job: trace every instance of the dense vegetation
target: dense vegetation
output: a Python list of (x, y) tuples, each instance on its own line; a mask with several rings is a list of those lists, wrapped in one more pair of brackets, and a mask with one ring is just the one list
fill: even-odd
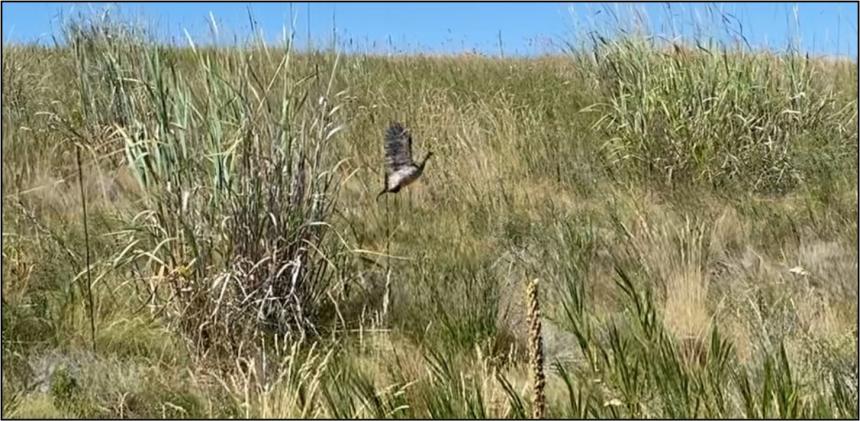
[[(3, 414), (7, 417), (526, 417), (532, 413), (525, 282), (539, 278), (548, 417), (857, 417), (857, 70), (855, 62), (725, 48), (717, 44), (669, 45), (645, 35), (603, 34), (556, 56), (537, 58), (339, 55), (329, 51), (297, 54), (290, 46), (251, 41), (245, 47), (162, 47), (128, 25), (82, 20), (65, 27), (63, 47), (5, 46), (3, 53), (3, 332)], [(373, 200), (382, 186), (382, 132), (395, 119), (412, 128), (416, 153), (436, 152), (421, 180), (401, 193)]]

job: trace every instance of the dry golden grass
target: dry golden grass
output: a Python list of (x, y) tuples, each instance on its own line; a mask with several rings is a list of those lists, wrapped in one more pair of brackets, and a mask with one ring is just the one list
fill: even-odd
[[(631, 121), (647, 124), (665, 116), (676, 133), (745, 133), (747, 126), (728, 125), (717, 108), (692, 119), (661, 115), (663, 108), (621, 107), (620, 98), (634, 94), (675, 106), (694, 96), (649, 78), (638, 92), (617, 92), (616, 75), (582, 55), (507, 60), (476, 56), (410, 57), (341, 56), (337, 62), (333, 55), (206, 49), (219, 77), (191, 49), (142, 50), (91, 35), (97, 44), (86, 63), (111, 66), (109, 51), (137, 64), (163, 58), (161, 65), (180, 76), (161, 94), (153, 93), (158, 73), (143, 65), (119, 67), (134, 83), (116, 97), (101, 68), (87, 67), (69, 50), (5, 49), (4, 88), (16, 105), (3, 105), (3, 231), (4, 416), (264, 417), (527, 417), (543, 405), (532, 405), (534, 361), (528, 359), (530, 326), (542, 326), (545, 417), (842, 417), (854, 415), (857, 305), (856, 168), (851, 142), (856, 143), (856, 84), (852, 67), (817, 60), (793, 76), (786, 57), (745, 55), (675, 57), (640, 45), (614, 44), (602, 63), (632, 66), (640, 60), (688, 68), (671, 76), (695, 86), (708, 76), (738, 95), (739, 112), (760, 113), (769, 130), (797, 142), (779, 164), (801, 175), (789, 184), (769, 176), (779, 173), (746, 149), (729, 150), (742, 164), (732, 179), (713, 174), (715, 156), (673, 162), (690, 177), (669, 179), (666, 167), (650, 170), (617, 158), (614, 152), (637, 153), (636, 135), (651, 138), (667, 127), (624, 126)], [(295, 226), (324, 223), (331, 235), (311, 247), (322, 287), (314, 308), (319, 337), (277, 336), (257, 332), (252, 317), (233, 321), (252, 332), (242, 341), (213, 329), (213, 351), (204, 351), (176, 321), (188, 315), (166, 305), (187, 287), (220, 300), (204, 287), (222, 275), (236, 244), (258, 244), (270, 251), (281, 246), (268, 228), (244, 237), (222, 229), (230, 217), (286, 215)], [(341, 106), (331, 127), (342, 127), (325, 147), (340, 178), (333, 213), (320, 221), (281, 208), (220, 206), (210, 159), (243, 139), (269, 141), (285, 121), (305, 141), (317, 114), (279, 114), (304, 94)], [(178, 184), (141, 185), (125, 159), (116, 126), (133, 133), (122, 117), (145, 125), (167, 145), (184, 132), (195, 154), (186, 163), (161, 174), (186, 176)], [(390, 120), (402, 120), (414, 133), (416, 153), (435, 152), (421, 180), (399, 194), (373, 201), (382, 183), (382, 132)], [(79, 186), (69, 145), (70, 129), (94, 134), (84, 168), (96, 291), (98, 357), (81, 352), (89, 346), (87, 313), (79, 288), (83, 251)], [(90, 373), (46, 392), (28, 388), (36, 375), (28, 362), (43, 359), (47, 349), (76, 361)], [(828, 106), (816, 117), (806, 102), (798, 112), (804, 129), (780, 117), (791, 75), (807, 95)], [(530, 319), (520, 301), (523, 278), (541, 278), (540, 317)], [(80, 118), (85, 87), (98, 105), (89, 120)], [(742, 84), (767, 84), (762, 98), (742, 97)], [(171, 194), (190, 202), (191, 216), (177, 218)], [(203, 244), (217, 250), (205, 265), (195, 252)], [(774, 192), (747, 192), (760, 179), (773, 183)], [(288, 187), (258, 180), (267, 195)], [(714, 64), (730, 65), (734, 76), (712, 73)], [(120, 111), (112, 98), (127, 100), (137, 111)], [(231, 174), (252, 187), (259, 174)], [(165, 118), (150, 94), (173, 107)], [(191, 319), (185, 326), (209, 326), (210, 318)], [(278, 81), (268, 94), (256, 80)], [(289, 54), (292, 68), (284, 72), (278, 63)], [(284, 255), (270, 254), (256, 262), (262, 265)], [(390, 304), (381, 317), (386, 287)], [(174, 130), (157, 135), (161, 122)], [(50, 111), (65, 124), (38, 113)]]

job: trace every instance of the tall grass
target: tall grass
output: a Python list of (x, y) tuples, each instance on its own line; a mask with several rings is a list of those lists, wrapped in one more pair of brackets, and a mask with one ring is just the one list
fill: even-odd
[(595, 124), (608, 136), (604, 146), (611, 162), (634, 168), (641, 177), (653, 177), (671, 186), (692, 182), (705, 184), (721, 190), (738, 189), (769, 193), (783, 193), (816, 176), (828, 165), (803, 158), (813, 150), (837, 162), (844, 162), (856, 153), (857, 103), (839, 101), (840, 86), (835, 83), (833, 67), (824, 67), (810, 58), (793, 51), (783, 54), (760, 53), (711, 44), (692, 47), (662, 42), (656, 37), (628, 36), (620, 35), (612, 38), (594, 37), (581, 62), (607, 98), (600, 106), (603, 117)]
[[(725, 49), (719, 46), (665, 48), (646, 35), (609, 34), (567, 55), (529, 59), (514, 58), (340, 55), (334, 51), (297, 53), (288, 34), (278, 46), (253, 37), (240, 47), (160, 46), (141, 27), (98, 17), (69, 21), (60, 47), (4, 46), (3, 125), (3, 411), (5, 416), (525, 418), (532, 413), (549, 417), (857, 417), (856, 315), (856, 87), (854, 67), (796, 55)], [(383, 129), (393, 119), (411, 127), (417, 153), (432, 148), (439, 156), (419, 182), (377, 204)], [(539, 318), (525, 304), (523, 280), (541, 278)], [(89, 273), (95, 306), (74, 285)], [(74, 145), (83, 145), (80, 167), (71, 164)], [(540, 343), (542, 358), (529, 357), (529, 344)], [(86, 243), (95, 260), (85, 268)], [(87, 229), (81, 225), (85, 196)], [(535, 404), (534, 382), (543, 393)]]
[[(138, 182), (146, 210), (134, 216), (142, 235), (134, 236), (121, 259), (145, 261), (157, 278), (150, 286), (156, 303), (169, 307), (175, 321), (197, 347), (234, 349), (260, 332), (316, 334), (326, 306), (325, 292), (335, 278), (328, 274), (336, 262), (337, 242), (325, 242), (328, 219), (336, 199), (338, 176), (331, 146), (339, 130), (337, 98), (343, 94), (332, 92), (331, 77), (318, 72), (299, 76), (293, 72), (290, 41), (273, 51), (259, 43), (235, 54), (221, 55), (193, 46), (183, 53), (191, 65), (180, 70), (175, 54), (147, 40), (144, 33), (114, 31), (102, 22), (71, 25), (66, 36), (75, 54), (77, 78), (87, 125), (110, 124), (121, 141), (126, 163)], [(168, 300), (154, 291), (163, 287), (170, 291)], [(258, 75), (259, 67), (272, 71)]]

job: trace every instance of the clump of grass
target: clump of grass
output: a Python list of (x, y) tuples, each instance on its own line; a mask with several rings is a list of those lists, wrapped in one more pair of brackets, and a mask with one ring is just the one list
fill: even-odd
[[(262, 43), (239, 55), (216, 55), (190, 44), (192, 69), (180, 68), (168, 51), (142, 37), (114, 27), (110, 22), (70, 25), (67, 36), (75, 51), (82, 108), (92, 116), (93, 124), (112, 124), (121, 139), (126, 161), (139, 182), (146, 209), (135, 217), (142, 233), (132, 238), (125, 259), (147, 259), (160, 284), (171, 290), (171, 298), (159, 304), (168, 306), (173, 319), (200, 350), (216, 347), (232, 350), (263, 332), (283, 334), (316, 334), (325, 315), (319, 313), (327, 301), (324, 294), (334, 278), (329, 272), (334, 262), (327, 254), (338, 252), (325, 242), (328, 220), (336, 195), (338, 175), (330, 147), (341, 127), (337, 119), (337, 93), (331, 91), (335, 68), (327, 81), (319, 71), (301, 78), (292, 73), (290, 42), (274, 54)], [(256, 74), (261, 63), (266, 74)], [(112, 106), (98, 104), (110, 98)]]
[[(830, 169), (841, 168), (856, 152), (856, 102), (845, 103), (829, 81), (831, 73), (800, 53), (772, 54), (729, 48), (711, 43), (698, 43), (695, 48), (679, 43), (662, 43), (659, 37), (640, 32), (633, 35), (618, 34), (610, 38), (594, 37), (591, 45), (577, 51), (576, 57), (591, 79), (598, 84), (604, 99), (598, 107), (602, 116), (595, 126), (607, 136), (604, 148), (610, 162), (629, 169), (638, 177), (653, 178), (670, 187), (693, 183), (721, 190), (737, 189), (768, 193), (784, 193)], [(812, 145), (833, 162), (812, 164), (806, 156)]]
[(234, 400), (232, 406), (239, 410), (238, 416), (249, 418), (281, 418), (285, 417), (306, 418), (323, 416), (325, 407), (320, 405), (322, 393), (323, 384), (334, 349), (319, 349), (314, 343), (307, 349), (301, 341), (296, 341), (291, 344), (282, 343), (286, 349), (273, 349), (268, 352), (262, 352), (256, 357), (244, 356), (237, 360), (237, 366), (229, 370), (224, 377), (219, 377), (218, 382), (225, 388), (226, 396)]

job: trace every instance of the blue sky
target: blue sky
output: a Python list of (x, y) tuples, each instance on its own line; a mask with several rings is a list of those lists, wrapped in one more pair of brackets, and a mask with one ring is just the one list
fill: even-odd
[(279, 40), (284, 27), (293, 27), (298, 45), (307, 45), (308, 28), (315, 46), (330, 46), (334, 32), (342, 49), (379, 52), (451, 52), (476, 51), (498, 55), (501, 47), (505, 54), (531, 54), (555, 51), (562, 44), (594, 28), (616, 28), (618, 20), (629, 22), (638, 14), (645, 17), (653, 32), (669, 37), (673, 35), (690, 36), (699, 28), (708, 36), (727, 42), (741, 33), (752, 46), (784, 51), (789, 39), (798, 39), (802, 50), (816, 54), (857, 57), (857, 3), (676, 3), (669, 5), (662, 3), (639, 5), (602, 3), (293, 3), (291, 8), (289, 3), (75, 3), (15, 3), (3, 2), (2, 24), (3, 42), (32, 42), (52, 43), (51, 36), (61, 25), (60, 16), (97, 12), (109, 7), (114, 15), (129, 16), (147, 23), (162, 39), (185, 43), (185, 29), (198, 43), (210, 40), (208, 20), (211, 12), (220, 28), (222, 40), (245, 39), (251, 34), (248, 16), (249, 7), (266, 39)]

